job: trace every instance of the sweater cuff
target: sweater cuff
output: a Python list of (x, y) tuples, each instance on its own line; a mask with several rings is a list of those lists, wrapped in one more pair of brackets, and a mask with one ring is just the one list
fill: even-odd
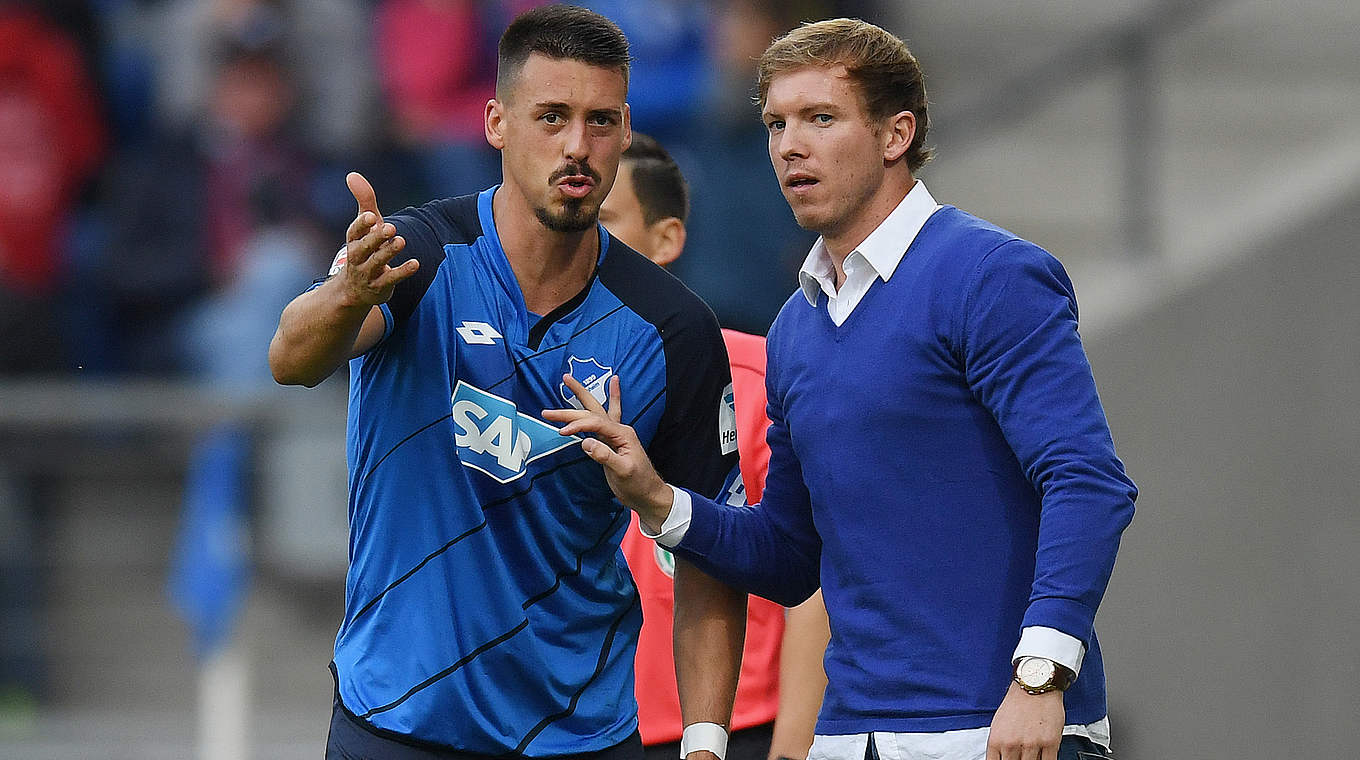
[(695, 499), (692, 493), (684, 489), (677, 489), (677, 498), (672, 513), (678, 508), (683, 497), (688, 518), (687, 527), (683, 535), (672, 548), (677, 548), (698, 557), (705, 557), (711, 549), (718, 533), (716, 516), (713, 512), (716, 505), (702, 497)]
[(1022, 620), (1022, 629), (1034, 626), (1040, 626), (1055, 629), (1076, 639), (1084, 646), (1089, 646), (1093, 628), (1094, 610), (1082, 603), (1069, 598), (1053, 597), (1043, 597), (1031, 601)]
[(667, 549), (672, 549), (681, 542), (686, 534), (691, 521), (692, 505), (690, 494), (683, 490), (667, 483), (673, 493), (673, 502), (669, 513), (656, 534), (650, 533), (639, 521), (639, 529), (644, 536), (655, 541)]

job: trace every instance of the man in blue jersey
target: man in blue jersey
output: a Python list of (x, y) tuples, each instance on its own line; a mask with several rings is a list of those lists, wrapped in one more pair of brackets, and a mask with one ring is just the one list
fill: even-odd
[(822, 234), (800, 270), (800, 286), (781, 310), (768, 337), (769, 474), (760, 509), (732, 508), (667, 482), (652, 469), (633, 429), (570, 381), (585, 409), (547, 412), (568, 434), (595, 433), (582, 447), (604, 466), (612, 486), (657, 541), (727, 581), (784, 604), (796, 604), (821, 586), (833, 633), (824, 661), (829, 681), (809, 759), (1063, 760), (1110, 756), (1104, 675), (1093, 619), (1112, 569), (1121, 533), (1131, 518), (1136, 490), (1118, 460), (1078, 332), (1075, 297), (1062, 265), (1038, 247), (956, 208), (938, 205), (914, 175), (926, 161), (927, 101), (919, 64), (899, 38), (865, 22), (841, 19), (804, 25), (772, 43), (759, 64), (759, 99), (776, 177), (800, 225)]
[[(370, 183), (355, 173), (347, 181), (360, 207), (328, 276), (285, 308), (269, 353), (277, 381), (313, 386), (349, 360), (350, 388), (348, 431), (350, 554), (345, 617), (337, 636), (332, 666), (337, 686), (327, 754), (328, 758), (641, 757), (633, 692), (633, 658), (641, 612), (619, 545), (631, 518), (613, 497), (599, 468), (537, 415), (574, 400), (563, 376), (602, 399), (611, 376), (628, 375), (631, 389), (613, 402), (667, 478), (712, 497), (736, 465), (734, 430), (724, 429), (723, 395), (730, 382), (723, 343), (713, 314), (673, 277), (608, 235), (596, 220), (630, 139), (627, 41), (612, 22), (584, 9), (554, 5), (531, 10), (511, 23), (500, 41), (496, 94), (485, 110), (486, 139), (502, 153), (503, 183), (476, 195), (436, 201), (383, 218)], [(677, 567), (677, 639), (696, 665), (685, 695), (687, 720), (724, 724), (731, 710), (745, 598), (687, 566)]]

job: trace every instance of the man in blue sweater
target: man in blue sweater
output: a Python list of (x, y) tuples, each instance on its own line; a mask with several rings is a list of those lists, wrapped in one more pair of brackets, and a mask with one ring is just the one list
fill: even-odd
[(821, 233), (769, 335), (768, 392), (770, 467), (762, 504), (756, 509), (732, 507), (665, 483), (654, 471), (631, 428), (620, 423), (619, 380), (614, 378), (607, 411), (573, 380), (566, 380), (587, 408), (548, 413), (568, 433), (594, 433), (582, 446), (603, 468), (620, 501), (636, 510), (647, 534), (718, 578), (790, 606), (822, 587), (833, 633), (824, 663), (829, 681), (810, 758), (1045, 760), (1110, 756), (1102, 655), (1092, 625), (1137, 493), (1116, 454), (1080, 338), (1072, 286), (1060, 263), (1037, 246), (955, 208), (939, 205), (913, 174), (928, 160), (926, 95), (919, 64), (899, 39), (868, 23), (842, 19), (805, 25), (774, 42), (759, 62), (759, 99), (776, 176), (800, 225)]

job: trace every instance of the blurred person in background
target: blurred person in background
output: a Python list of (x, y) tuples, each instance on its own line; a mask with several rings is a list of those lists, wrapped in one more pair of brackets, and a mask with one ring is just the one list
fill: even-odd
[(55, 371), (68, 367), (57, 300), (65, 273), (65, 247), (76, 202), (96, 174), (103, 160), (106, 130), (93, 82), (76, 41), (26, 3), (0, 3), (0, 374)]
[[(55, 373), (72, 367), (62, 326), (62, 294), (68, 275), (66, 260), (76, 208), (101, 164), (107, 133), (90, 70), (77, 37), (47, 14), (55, 9), (34, 3), (0, 2), (0, 380), (16, 375)], [(12, 731), (29, 725), (46, 683), (41, 630), (42, 589), (46, 578), (39, 564), (41, 534), (38, 528), (38, 489), (6, 462), (0, 462), (0, 724)]]
[(376, 68), (395, 139), (416, 152), (425, 187), (436, 194), (455, 195), (478, 190), (499, 179), (499, 156), (484, 139), (483, 117), (486, 101), (495, 95), (495, 48), (499, 33), (516, 14), (544, 1), (490, 2), (483, 0), (381, 0), (374, 11), (373, 36)]
[(150, 5), (147, 32), (142, 42), (155, 58), (156, 114), (164, 127), (174, 131), (188, 130), (209, 109), (219, 68), (218, 41), (232, 38), (247, 46), (274, 45), (289, 72), (293, 117), (309, 151), (322, 156), (351, 155), (368, 147), (380, 118), (369, 36), (372, 14), (369, 0), (159, 0)]
[(545, 411), (565, 435), (593, 433), (581, 446), (601, 464), (621, 502), (637, 510), (646, 535), (734, 585), (792, 605), (822, 588), (832, 632), (825, 662), (828, 684), (810, 757), (844, 760), (1069, 760), (1110, 757), (1103, 664), (1093, 624), (1138, 492), (1118, 459), (1078, 331), (1075, 295), (1061, 263), (1037, 246), (955, 208), (939, 205), (914, 175), (929, 158), (926, 90), (919, 64), (900, 39), (862, 20), (839, 19), (800, 26), (774, 42), (761, 57), (758, 84), (769, 158), (798, 223), (821, 234), (803, 263), (798, 284), (769, 332), (768, 393), (770, 468), (763, 499), (757, 509), (730, 506), (667, 484), (649, 465), (630, 427), (588, 394), (577, 395), (583, 409)]
[(108, 181), (109, 249), (98, 274), (120, 345), (124, 370), (136, 372), (175, 373), (224, 382), (249, 381), (255, 389), (269, 385), (268, 366), (260, 355), (272, 334), (273, 319), (261, 317), (261, 310), (282, 307), (315, 267), (316, 211), (310, 191), (314, 163), (292, 120), (296, 93), (280, 29), (262, 16), (261, 27), (244, 36), (217, 40), (217, 66), (203, 116), (188, 132), (175, 132), (121, 155)]
[(715, 4), (706, 0), (651, 0), (644, 2), (629, 0), (587, 0), (581, 4), (616, 21), (629, 39), (634, 58), (629, 97), (635, 127), (654, 136), (673, 150), (689, 152), (696, 149), (693, 130), (696, 120), (703, 118), (706, 95), (711, 89), (714, 75), (714, 57), (711, 21)]
[[(788, 609), (754, 596), (747, 600), (746, 637), (725, 760), (806, 759), (826, 682), (821, 661), (830, 632), (819, 593), (801, 605)], [(679, 755), (683, 723), (676, 689), (673, 643), (673, 554), (641, 534), (635, 515), (622, 545), (639, 590), (644, 616), (638, 647), (636, 688), (640, 732), (650, 760), (672, 760)], [(615, 237), (662, 266), (670, 265), (684, 252), (689, 191), (681, 171), (667, 151), (652, 137), (634, 130), (631, 146), (624, 152), (617, 180), (601, 208), (600, 221)], [(760, 501), (770, 452), (764, 438), (770, 421), (765, 417), (765, 342), (762, 337), (723, 329), (732, 374), (737, 435), (742, 477), (734, 482), (729, 504)]]
[[(628, 411), (663, 470), (701, 492), (716, 496), (737, 465), (734, 424), (722, 425), (723, 394), (731, 379), (719, 329), (710, 311), (674, 278), (606, 233), (596, 218), (629, 140), (628, 41), (612, 22), (585, 9), (551, 4), (520, 15), (500, 38), (495, 96), (484, 108), (484, 135), (502, 155), (502, 183), (478, 194), (439, 200), (383, 218), (372, 186), (356, 172), (347, 179), (360, 208), (329, 273), (284, 309), (268, 356), (278, 382), (313, 386), (347, 363), (350, 370), (349, 463), (351, 536), (345, 612), (331, 663), (337, 684), (327, 757), (458, 758), (497, 756), (642, 757), (632, 690), (635, 644), (642, 613), (618, 546), (630, 522), (611, 495), (599, 470), (536, 415), (567, 402), (570, 383), (587, 382), (600, 393), (616, 373), (633, 378)], [(692, 668), (680, 684), (687, 721), (727, 723), (738, 667), (745, 598), (681, 563), (677, 570), (677, 649), (689, 651)]]
[(754, 115), (752, 82), (755, 61), (773, 38), (803, 18), (821, 16), (821, 3), (774, 0), (735, 0), (711, 5), (710, 29), (711, 73), (708, 91), (690, 95), (702, 117), (693, 121), (686, 142), (676, 145), (665, 141), (693, 187), (688, 252), (671, 269), (710, 304), (724, 326), (764, 335), (796, 278), (797, 263), (814, 239), (796, 224), (777, 188), (769, 182), (769, 163), (764, 157), (766, 135)]

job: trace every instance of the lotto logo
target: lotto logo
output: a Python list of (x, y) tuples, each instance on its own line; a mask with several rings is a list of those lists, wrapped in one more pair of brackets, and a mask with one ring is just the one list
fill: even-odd
[(524, 475), (528, 463), (579, 441), (577, 436), (559, 436), (557, 429), (538, 419), (519, 412), (513, 402), (459, 381), (452, 397), (452, 420), (455, 427), (455, 440), (460, 460), (465, 466), (483, 473), (501, 483), (507, 483)]
[(466, 343), (474, 345), (494, 345), (497, 339), (503, 339), (502, 335), (486, 322), (472, 321), (465, 321), (455, 330)]

